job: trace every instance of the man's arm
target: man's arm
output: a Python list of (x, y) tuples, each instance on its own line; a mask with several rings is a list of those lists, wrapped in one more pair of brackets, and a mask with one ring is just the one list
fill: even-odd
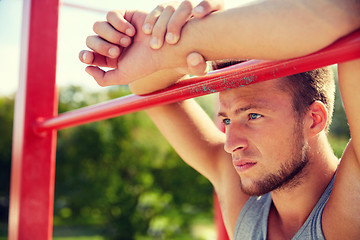
[[(360, 3), (356, 0), (320, 0), (316, 1), (304, 0), (290, 1), (274, 0), (256, 2), (249, 5), (213, 13), (203, 19), (190, 19), (182, 30), (180, 41), (175, 45), (164, 44), (161, 49), (154, 51), (149, 46), (150, 36), (141, 36), (141, 31), (146, 15), (136, 12), (124, 18), (137, 28), (137, 33), (129, 50), (123, 52), (118, 62), (118, 67), (115, 72), (111, 71), (96, 76), (97, 80), (103, 83), (101, 85), (127, 84), (159, 70), (178, 67), (186, 67), (186, 56), (191, 52), (197, 52), (203, 55), (206, 60), (237, 58), (264, 59), (280, 59), (296, 57), (310, 53), (325, 47), (339, 38), (357, 29), (360, 25)], [(136, 64), (142, 68), (135, 68)]]
[(351, 133), (351, 139), (343, 155), (338, 169), (334, 187), (328, 202), (324, 210), (323, 219), (323, 229), (326, 239), (358, 239), (360, 235), (360, 173), (360, 115), (359, 105), (360, 101), (360, 59), (340, 64), (338, 68), (340, 89)]
[[(174, 57), (183, 61), (184, 57), (181, 52), (195, 51), (200, 53), (208, 60), (231, 58), (264, 59), (282, 59), (296, 57), (311, 53), (330, 44), (339, 38), (355, 30), (360, 27), (360, 2), (355, 0), (321, 0), (317, 1), (301, 0), (294, 1), (274, 0), (257, 1), (249, 5), (217, 12), (203, 19), (194, 19), (184, 26), (181, 38), (178, 47), (186, 51), (179, 51), (179, 59), (176, 54)], [(167, 61), (165, 67), (173, 62)]]

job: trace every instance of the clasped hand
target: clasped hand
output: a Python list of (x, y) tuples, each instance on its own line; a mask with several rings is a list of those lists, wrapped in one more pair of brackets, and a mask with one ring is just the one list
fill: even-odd
[[(93, 26), (93, 30), (97, 35), (87, 37), (86, 44), (92, 51), (84, 50), (80, 52), (79, 57), (82, 62), (89, 65), (86, 68), (86, 72), (92, 76), (100, 86), (121, 85), (128, 84), (156, 73), (166, 70), (168, 75), (169, 71), (173, 71), (175, 75), (186, 74), (203, 75), (206, 71), (206, 63), (203, 57), (199, 53), (193, 52), (189, 53), (185, 59), (174, 59), (171, 53), (171, 45), (177, 44), (180, 38), (182, 28), (191, 17), (200, 18), (204, 17), (212, 12), (223, 8), (223, 0), (204, 0), (194, 8), (190, 0), (179, 3), (172, 2), (172, 3), (159, 5), (152, 11), (148, 14), (140, 11), (125, 11), (121, 10), (111, 11), (107, 14), (107, 21), (98, 21)], [(99, 67), (106, 67), (111, 69), (106, 71)]]

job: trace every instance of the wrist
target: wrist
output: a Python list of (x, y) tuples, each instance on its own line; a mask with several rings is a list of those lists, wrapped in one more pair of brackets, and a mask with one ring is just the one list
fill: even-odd
[(165, 41), (164, 44), (160, 49), (154, 51), (156, 52), (155, 56), (156, 66), (158, 66), (158, 69), (187, 69), (188, 65), (187, 64), (187, 57), (190, 53), (194, 52), (198, 52), (201, 48), (197, 47), (201, 45), (201, 38), (202, 34), (198, 27), (198, 23), (199, 19), (190, 19), (184, 26), (181, 33), (181, 37), (177, 44), (169, 44)]
[(129, 84), (129, 88), (133, 93), (138, 95), (142, 95), (154, 92), (168, 87), (174, 84), (180, 80), (185, 77), (185, 74), (180, 72), (175, 69), (165, 69), (151, 74), (145, 77), (135, 81)]

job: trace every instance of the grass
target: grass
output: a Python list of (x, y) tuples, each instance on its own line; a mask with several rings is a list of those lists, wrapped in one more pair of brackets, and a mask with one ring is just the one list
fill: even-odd
[[(107, 239), (103, 236), (103, 232), (100, 227), (94, 226), (96, 227), (82, 226), (55, 226), (53, 232), (53, 239), (56, 240), (103, 240)], [(201, 240), (211, 240), (216, 239), (215, 227), (212, 219), (204, 218), (200, 218), (195, 220), (192, 230), (193, 238)], [(0, 240), (6, 240), (8, 239), (6, 230), (8, 226), (2, 225), (0, 227), (1, 229)], [(179, 236), (175, 239), (180, 240), (184, 240), (189, 239), (188, 235), (184, 236)]]
[[(85, 226), (87, 227), (69, 226), (55, 226), (53, 232), (53, 239), (56, 240), (105, 240), (105, 237), (102, 236), (102, 230), (98, 227), (93, 227)], [(0, 226), (0, 240), (6, 240), (8, 239), (7, 234), (7, 225), (1, 223)]]
[[(56, 240), (103, 240), (107, 239), (103, 236), (103, 233), (100, 227), (96, 227), (83, 226), (85, 227), (77, 226), (54, 226), (53, 239)], [(211, 240), (216, 239), (216, 235), (215, 228), (212, 218), (211, 219), (203, 217), (205, 218), (199, 218), (195, 219), (192, 229), (192, 238), (202, 240)], [(175, 239), (180, 240), (185, 240), (189, 239), (189, 235), (179, 236)], [(150, 239), (145, 237), (142, 239)]]
[(75, 236), (71, 237), (73, 236), (63, 237), (53, 237), (54, 240), (104, 240), (105, 238), (101, 236), (97, 236), (97, 235), (95, 236)]
[(106, 239), (103, 236), (101, 228), (94, 226), (96, 227), (82, 226), (55, 226), (53, 232), (53, 239), (56, 240), (102, 240)]

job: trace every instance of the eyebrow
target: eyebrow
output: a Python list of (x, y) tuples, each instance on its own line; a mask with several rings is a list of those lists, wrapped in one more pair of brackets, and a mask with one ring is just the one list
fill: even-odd
[[(237, 115), (241, 113), (242, 112), (244, 112), (254, 108), (257, 109), (269, 109), (266, 103), (264, 102), (260, 102), (262, 103), (255, 103), (257, 104), (252, 103), (243, 107), (237, 108), (235, 111), (235, 115)], [(227, 117), (227, 114), (224, 112), (220, 112), (216, 115), (219, 117)]]

